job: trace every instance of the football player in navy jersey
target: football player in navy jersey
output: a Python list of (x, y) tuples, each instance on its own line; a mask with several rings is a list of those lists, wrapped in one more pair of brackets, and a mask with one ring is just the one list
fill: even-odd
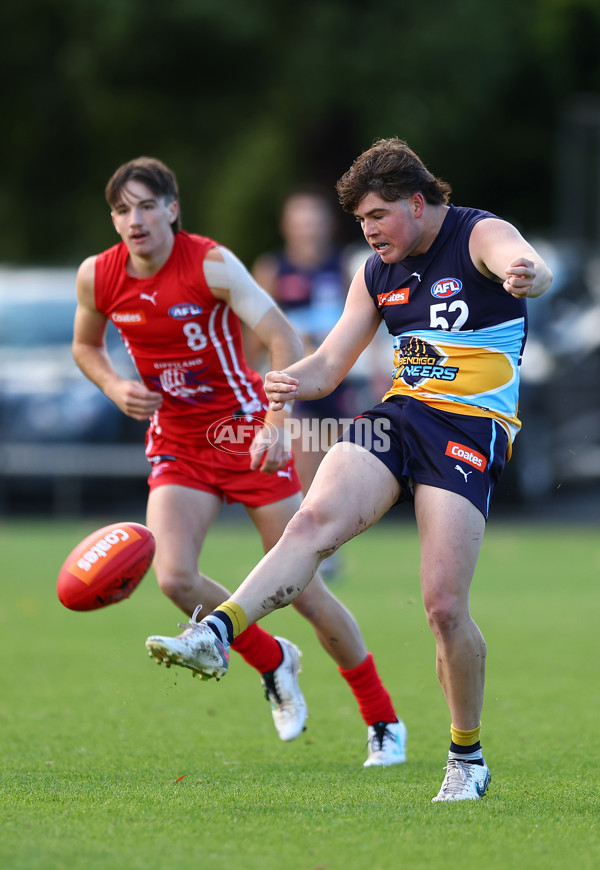
[(360, 415), (326, 455), (301, 506), (281, 538), (226, 603), (176, 637), (152, 637), (146, 642), (171, 661), (209, 674), (217, 662), (224, 674), (229, 643), (249, 624), (295, 600), (309, 582), (319, 563), (344, 543), (376, 523), (397, 500), (410, 500), (414, 505), (421, 550), (421, 586), (426, 616), (435, 639), (437, 673), (451, 716), (451, 740), (444, 781), (434, 801), (480, 800), (492, 779), (480, 743), (486, 652), (485, 640), (469, 612), (469, 593), (488, 515), (490, 499), (519, 428), (518, 405), (519, 366), (527, 334), (526, 298), (538, 297), (549, 288), (553, 274), (537, 252), (515, 227), (487, 211), (451, 205), (449, 184), (434, 176), (402, 139), (381, 139), (360, 155), (336, 186), (342, 208), (357, 218), (373, 253), (353, 279), (342, 316), (316, 352), (282, 371), (268, 372), (264, 385), (272, 409), (281, 408), (288, 400), (325, 397), (339, 384), (384, 321), (393, 340), (393, 380), (381, 403)]

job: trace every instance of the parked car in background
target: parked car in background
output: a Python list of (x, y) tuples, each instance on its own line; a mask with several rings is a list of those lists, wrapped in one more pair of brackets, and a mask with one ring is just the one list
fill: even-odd
[[(75, 287), (76, 269), (18, 269), (0, 268), (0, 439), (4, 441), (27, 442), (76, 442), (97, 443), (129, 440), (131, 436), (128, 420), (79, 370), (74, 362), (71, 349), (73, 321), (76, 306)], [(111, 355), (120, 373), (135, 377), (135, 370), (115, 328), (110, 323), (107, 339)]]
[[(143, 461), (143, 442), (145, 426), (123, 415), (111, 401), (79, 371), (73, 359), (71, 347), (73, 323), (76, 306), (75, 284), (76, 268), (22, 268), (0, 267), (0, 448), (5, 458), (0, 467), (0, 480), (5, 504), (9, 491), (20, 487), (30, 493), (40, 493), (51, 484), (45, 475), (31, 473), (33, 468), (48, 468), (55, 480), (62, 472), (72, 479), (78, 474), (92, 477), (98, 462), (98, 451), (101, 445), (116, 447), (135, 443)], [(125, 376), (136, 377), (136, 372), (115, 328), (110, 323), (106, 338), (110, 354), (118, 371)]]

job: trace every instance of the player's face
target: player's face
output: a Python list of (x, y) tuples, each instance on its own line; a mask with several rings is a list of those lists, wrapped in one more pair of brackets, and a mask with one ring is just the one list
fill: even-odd
[(302, 194), (291, 196), (286, 203), (283, 210), (281, 224), (281, 231), (288, 245), (315, 245), (326, 246), (330, 242), (333, 232), (333, 221), (326, 204), (316, 197)]
[(171, 224), (177, 215), (178, 204), (163, 197), (158, 197), (143, 183), (131, 179), (123, 188), (120, 202), (112, 208), (111, 215), (116, 231), (127, 246), (131, 254), (143, 257), (151, 257), (160, 253), (166, 248), (170, 249), (173, 243), (173, 233)]
[(361, 225), (366, 241), (385, 263), (398, 262), (410, 255), (419, 253), (419, 247), (422, 237), (422, 226), (420, 219), (423, 209), (423, 199), (421, 194), (415, 194), (407, 199), (388, 202), (375, 193), (369, 193), (360, 200), (355, 216)]

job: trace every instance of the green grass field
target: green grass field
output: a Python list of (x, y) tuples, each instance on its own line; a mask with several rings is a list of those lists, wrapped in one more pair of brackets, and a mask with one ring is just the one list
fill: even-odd
[[(237, 657), (224, 681), (203, 683), (184, 670), (158, 668), (147, 656), (143, 642), (149, 633), (177, 633), (178, 611), (159, 593), (152, 571), (129, 601), (92, 613), (73, 613), (60, 606), (55, 593), (56, 571), (71, 548), (104, 520), (83, 523), (3, 522), (0, 526), (0, 560), (3, 583), (0, 620), (4, 666), (0, 699), (2, 766), (0, 773), (0, 867), (10, 870), (135, 870), (239, 867), (243, 870), (391, 870), (398, 868), (596, 868), (600, 866), (600, 807), (598, 745), (599, 696), (600, 536), (595, 528), (490, 524), (473, 590), (472, 610), (488, 641), (488, 677), (482, 739), (494, 780), (484, 801), (459, 805), (430, 804), (441, 783), (449, 738), (449, 718), (434, 672), (434, 648), (419, 599), (417, 535), (411, 520), (383, 524), (343, 548), (345, 576), (332, 587), (358, 617), (380, 671), (409, 730), (408, 764), (390, 769), (363, 769), (367, 734), (349, 690), (303, 620), (290, 609), (270, 615), (264, 626), (297, 642), (304, 651), (302, 683), (310, 711), (307, 733), (290, 745), (277, 740), (258, 677)], [(209, 538), (202, 567), (233, 588), (259, 556), (258, 541), (249, 526), (219, 522)]]

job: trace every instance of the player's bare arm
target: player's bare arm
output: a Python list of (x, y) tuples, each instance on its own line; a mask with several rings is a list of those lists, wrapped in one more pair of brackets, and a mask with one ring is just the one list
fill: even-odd
[[(273, 306), (263, 316), (255, 327), (253, 332), (270, 353), (271, 365), (280, 360), (282, 369), (303, 357), (304, 349), (301, 340), (279, 307)], [(251, 468), (258, 468), (267, 473), (272, 473), (286, 466), (290, 458), (290, 446), (284, 430), (285, 419), (289, 417), (292, 410), (290, 404), (286, 403), (287, 406), (276, 409), (269, 407), (265, 418), (267, 423), (278, 428), (281, 436), (263, 452), (265, 457), (261, 460), (260, 451), (253, 448)], [(260, 442), (260, 432), (256, 440)]]
[(148, 419), (160, 406), (162, 399), (160, 394), (149, 390), (139, 381), (123, 379), (114, 369), (107, 350), (105, 338), (108, 319), (95, 306), (94, 285), (95, 257), (90, 257), (83, 262), (78, 271), (76, 282), (77, 306), (74, 323), (74, 334), (72, 348), (74, 358), (80, 370), (110, 398), (124, 414), (138, 420)]
[(266, 374), (265, 388), (271, 407), (278, 408), (291, 399), (309, 399), (322, 398), (332, 392), (350, 370), (362, 352), (374, 338), (381, 321), (366, 287), (363, 267), (352, 280), (342, 315), (322, 344), (314, 353), (282, 371), (272, 371)]
[(543, 294), (551, 286), (553, 275), (548, 266), (537, 252), (510, 223), (497, 219), (486, 219), (477, 223), (473, 229), (470, 240), (470, 254), (477, 268), (484, 274), (501, 280), (506, 291), (517, 298), (534, 298)]
[[(228, 304), (244, 324), (248, 326), (269, 352), (272, 367), (284, 368), (302, 358), (304, 350), (301, 340), (283, 313), (275, 303), (273, 299), (255, 280), (238, 258), (225, 248), (219, 246), (210, 250), (205, 259), (204, 275), (214, 296)], [(290, 411), (282, 406), (278, 409), (269, 409), (266, 420), (269, 425), (279, 428), (282, 434), (274, 443), (269, 431), (258, 433), (251, 449), (251, 469), (259, 468), (266, 473), (272, 473), (284, 467), (290, 459), (290, 453), (284, 437), (283, 424)]]

